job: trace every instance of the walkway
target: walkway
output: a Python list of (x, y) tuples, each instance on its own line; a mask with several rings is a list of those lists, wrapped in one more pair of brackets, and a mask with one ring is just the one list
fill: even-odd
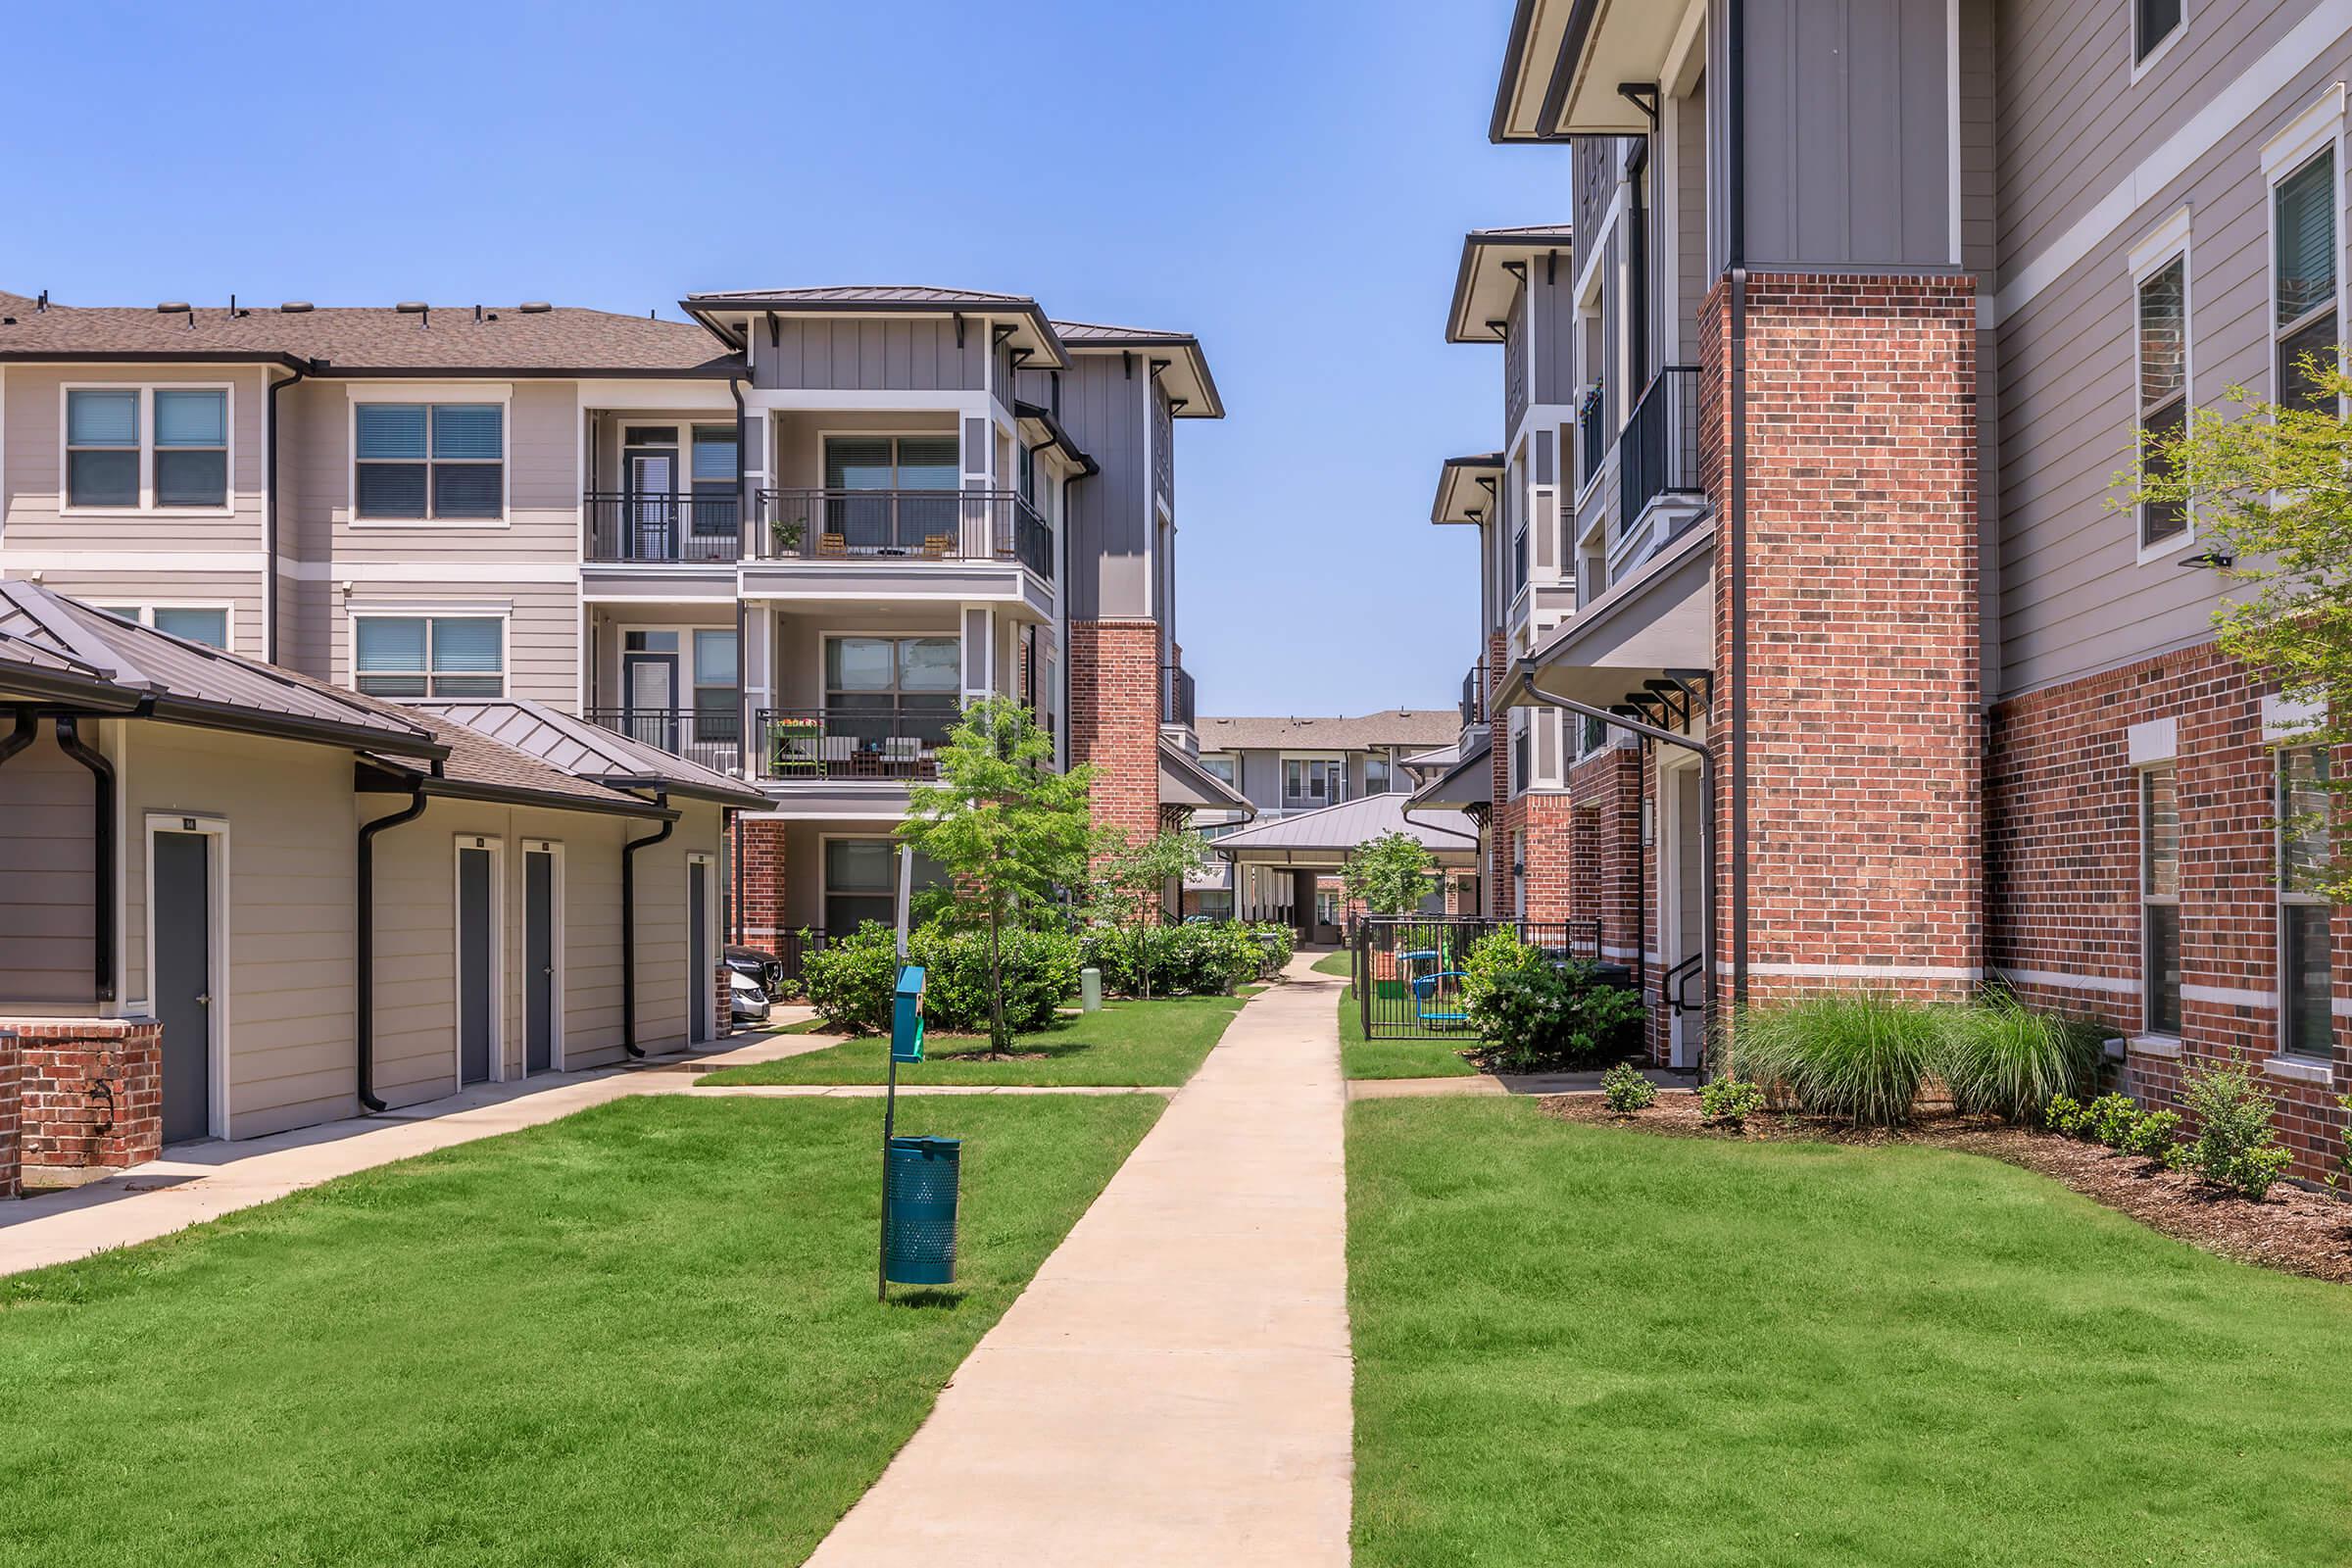
[(1055, 1568), (1057, 1564), (1345, 1566), (1348, 1559), (1351, 1472), (1351, 1359), (1346, 1301), (1343, 1098), (1335, 1023), (1337, 980), (1312, 973), (1305, 954), (1287, 970), (1291, 981), (1254, 999), (1011, 1308), (966, 1359), (920, 1430), (811, 1558), (809, 1568), (871, 1568), (933, 1560), (974, 1567)]

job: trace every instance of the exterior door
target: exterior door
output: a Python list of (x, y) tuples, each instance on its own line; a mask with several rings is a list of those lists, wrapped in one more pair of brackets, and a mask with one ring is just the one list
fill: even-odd
[(488, 849), (467, 846), (458, 851), (458, 974), (459, 1076), (461, 1086), (487, 1081), (491, 1075), (495, 1005), (494, 856)]
[(155, 1005), (162, 1028), (162, 1138), (167, 1145), (212, 1134), (212, 998), (210, 994), (214, 943), (209, 834), (158, 831), (153, 838), (153, 922), (155, 937)]
[(627, 704), (626, 731), (634, 740), (673, 753), (678, 751), (676, 730), (679, 702), (678, 657), (674, 654), (628, 653), (623, 656), (624, 690)]
[(678, 560), (679, 538), (676, 473), (677, 456), (674, 448), (631, 448), (623, 452), (623, 467), (626, 481), (631, 559), (660, 561)]
[(688, 860), (689, 992), (694, 1001), (690, 1015), (693, 1021), (693, 1037), (697, 1043), (713, 1039), (717, 1032), (717, 1022), (713, 1017), (715, 984), (710, 911), (711, 862), (700, 858)]
[(526, 850), (524, 856), (524, 911), (525, 1074), (547, 1071), (552, 1067), (554, 1025), (554, 856), (549, 850)]

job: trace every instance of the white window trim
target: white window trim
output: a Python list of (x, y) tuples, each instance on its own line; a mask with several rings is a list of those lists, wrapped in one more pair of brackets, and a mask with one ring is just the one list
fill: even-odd
[(2194, 0), (2182, 0), (2180, 17), (2172, 29), (2144, 55), (2140, 54), (2138, 0), (2131, 0), (2127, 30), (2127, 46), (2132, 57), (2129, 80), (2135, 85), (2164, 59), (2189, 30), (2194, 11)]
[[(142, 382), (68, 381), (59, 387), (58, 465), (58, 514), (62, 517), (171, 517), (215, 518), (232, 515), (236, 510), (236, 395), (233, 381), (202, 381)], [(155, 450), (154, 394), (158, 391), (220, 391), (224, 394), (223, 503), (218, 507), (162, 507), (155, 502)], [(131, 507), (105, 506), (77, 507), (71, 502), (70, 397), (75, 391), (135, 392), (139, 400), (139, 504)]]
[(189, 610), (221, 612), (223, 615), (224, 638), (220, 651), (236, 653), (236, 607), (231, 601), (205, 599), (160, 599), (141, 596), (115, 596), (111, 598), (101, 593), (85, 593), (77, 596), (94, 608), (118, 608), (136, 611), (135, 620), (151, 629), (155, 627), (154, 612), (158, 610)]
[[(430, 606), (386, 605), (347, 606), (344, 645), (345, 686), (359, 692), (357, 663), (358, 623), (364, 619), (391, 618), (452, 618), (496, 619), (500, 625), (500, 697), (473, 699), (480, 701), (503, 701), (512, 696), (512, 607), (503, 604), (475, 606)], [(432, 698), (430, 687), (432, 672), (428, 667), (424, 673), (428, 693), (416, 701), (460, 700)], [(428, 625), (426, 655), (428, 665), (431, 654), (430, 630)], [(380, 701), (401, 702), (405, 699), (380, 697)]]
[(501, 1083), (510, 1078), (506, 1066), (508, 989), (507, 936), (508, 928), (505, 842), (502, 836), (460, 832), (453, 835), (451, 846), (452, 948), (452, 1038), (453, 1093), (464, 1092), (463, 1063), (464, 993), (462, 981), (462, 963), (465, 930), (461, 867), (465, 851), (481, 851), (490, 854), (490, 1039), (488, 1045), (488, 1083)]
[[(2335, 280), (2334, 302), (2339, 350), (2345, 334), (2346, 285), (2344, 261), (2346, 191), (2344, 132), (2346, 113), (2346, 84), (2338, 81), (2263, 147), (2261, 158), (2264, 179), (2266, 294), (2264, 304), (2268, 355), (2265, 368), (2274, 404), (2282, 400), (2285, 390), (2278, 377), (2278, 346), (2282, 331), (2278, 319), (2278, 186), (2297, 172), (2323, 151), (2332, 150), (2333, 192), (2331, 209)], [(2285, 336), (2310, 318), (2309, 313), (2288, 327)]]
[[(2184, 205), (2167, 218), (2132, 249), (2130, 256), (2133, 307), (2132, 359), (2132, 401), (2134, 436), (2144, 430), (2140, 379), (2140, 290), (2148, 279), (2178, 259), (2181, 270), (2182, 398), (2183, 421), (2196, 405), (2191, 229), (2191, 210)], [(2169, 561), (2193, 545), (2198, 535), (2193, 503), (2184, 509), (2183, 531), (2153, 543), (2147, 542), (2143, 505), (2132, 509), (2136, 564)], [(2185, 21), (2173, 36), (2185, 30)]]
[[(2286, 936), (2286, 910), (2298, 907), (2329, 908), (2332, 928), (2332, 903), (2322, 895), (2289, 889), (2286, 863), (2288, 824), (2284, 811), (2284, 770), (2288, 754), (2298, 751), (2316, 751), (2326, 760), (2332, 749), (2320, 745), (2290, 743), (2274, 747), (2271, 753), (2274, 802), (2278, 810), (2274, 828), (2275, 912), (2274, 918), (2275, 963), (2278, 982), (2273, 1061), (2292, 1066), (2319, 1068), (2321, 1082), (2326, 1082), (2335, 1056), (2332, 1048), (2326, 1056), (2303, 1055), (2288, 1050), (2290, 1025), (2288, 950)], [(2333, 1019), (2333, 988), (2331, 979), (2329, 1018)], [(2330, 928), (2330, 973), (2332, 977), (2332, 932)]]
[[(345, 435), (345, 526), (362, 530), (444, 530), (475, 528), (508, 528), (512, 526), (514, 432), (511, 385), (478, 386), (371, 382), (348, 386)], [(357, 412), (360, 404), (429, 405), (436, 404), (495, 404), (501, 408), (501, 513), (496, 518), (366, 518), (359, 514), (357, 497)], [(432, 464), (428, 416), (427, 459), (427, 508), (431, 506), (429, 469)], [(487, 460), (453, 460), (479, 463)]]
[[(2180, 1032), (2167, 1033), (2154, 1029), (2150, 1016), (2159, 988), (2151, 968), (2147, 931), (2147, 910), (2152, 906), (2168, 906), (2176, 909), (2176, 942), (2182, 940), (2178, 925), (2180, 901), (2178, 892), (2170, 896), (2152, 895), (2148, 889), (2150, 820), (2146, 795), (2146, 775), (2161, 768), (2173, 773), (2176, 819), (2176, 878), (2178, 882), (2180, 854), (2178, 768), (2171, 755), (2132, 766), (2133, 811), (2137, 846), (2135, 876), (2137, 884), (2135, 940), (2140, 997), (2138, 1039), (2175, 1040), (2181, 1038)], [(2183, 976), (2179, 1002), (2184, 1005), (2188, 989)], [(2186, 1030), (2184, 1013), (2180, 1030)]]
[[(1347, 794), (1348, 784), (1345, 753), (1338, 751), (1285, 751), (1276, 753), (1276, 788), (1281, 809), (1312, 810), (1346, 803), (1350, 797)], [(1308, 803), (1313, 799), (1310, 794), (1298, 797), (1299, 804), (1295, 806), (1289, 787), (1289, 765), (1295, 761), (1300, 763), (1303, 770), (1307, 764), (1327, 764), (1336, 770), (1337, 791), (1328, 794), (1319, 807)]]

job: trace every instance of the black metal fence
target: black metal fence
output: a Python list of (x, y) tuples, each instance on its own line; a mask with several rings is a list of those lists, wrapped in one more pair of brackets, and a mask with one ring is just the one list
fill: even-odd
[(761, 491), (762, 526), (753, 530), (752, 554), (761, 561), (874, 561), (878, 559), (939, 561), (1015, 561), (1046, 581), (1054, 580), (1053, 531), (1024, 497), (1005, 490), (861, 490), (798, 488)]
[(591, 491), (582, 496), (587, 524), (586, 559), (598, 563), (673, 563), (733, 564), (742, 553), (741, 510), (738, 495), (731, 486), (687, 492)]
[(741, 713), (734, 708), (705, 710), (688, 709), (596, 708), (582, 710), (586, 721), (722, 773), (737, 774), (742, 763)]
[(1633, 967), (1609, 964), (1602, 955), (1599, 919), (1547, 922), (1501, 920), (1455, 916), (1376, 917), (1359, 918), (1349, 933), (1351, 990), (1366, 1039), (1474, 1040), (1478, 1034), (1468, 1015), (1464, 982), (1471, 947), (1495, 931), (1508, 931), (1561, 962), (1577, 961), (1598, 965), (1603, 974), (1637, 986), (1642, 979)]
[(1671, 365), (1660, 369), (1640, 400), (1620, 438), (1619, 534), (1633, 530), (1652, 501), (1666, 495), (1696, 495), (1701, 493), (1697, 416), (1698, 368)]

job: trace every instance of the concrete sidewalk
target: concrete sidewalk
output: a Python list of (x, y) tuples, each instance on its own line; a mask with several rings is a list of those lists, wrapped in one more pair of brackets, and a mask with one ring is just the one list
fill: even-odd
[(1249, 1002), (1200, 1068), (1003, 1319), (964, 1362), (920, 1430), (809, 1560), (812, 1568), (875, 1568), (920, 1560), (1028, 1568), (1065, 1564), (1341, 1566), (1348, 1562), (1351, 1484), (1351, 1356), (1346, 1307), (1344, 1109), (1334, 1011), (1339, 980), (1313, 974), (1303, 954), (1283, 984)]

